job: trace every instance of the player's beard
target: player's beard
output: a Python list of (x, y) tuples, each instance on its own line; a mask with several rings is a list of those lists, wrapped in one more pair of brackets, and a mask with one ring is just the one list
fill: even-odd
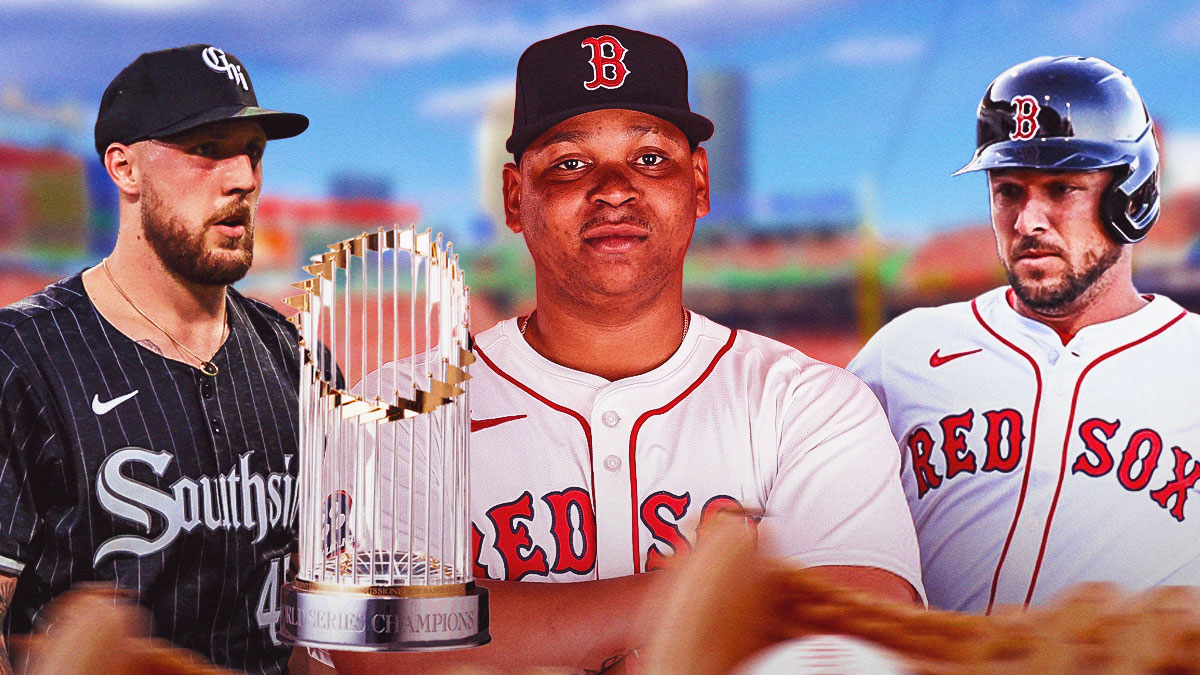
[[(1051, 284), (1033, 283), (1034, 279), (1023, 280), (1014, 273), (1011, 263), (1006, 260), (1004, 265), (1008, 281), (1014, 292), (1025, 306), (1039, 313), (1050, 315), (1060, 314), (1074, 307), (1076, 303), (1088, 293), (1108, 270), (1119, 261), (1123, 251), (1122, 246), (1112, 243), (1101, 252), (1089, 251), (1079, 266), (1072, 265), (1065, 255), (1062, 260), (1067, 261), (1067, 269), (1057, 283)], [(1045, 245), (1032, 238), (1028, 238), (1021, 241), (1014, 250), (1013, 258), (1028, 249), (1046, 249)]]
[[(253, 256), (254, 210), (247, 201), (238, 201), (213, 214), (199, 230), (193, 232), (171, 215), (151, 184), (145, 184), (142, 195), (141, 224), (147, 242), (168, 271), (182, 279), (194, 284), (208, 286), (222, 286), (231, 284), (243, 278), (251, 267)], [(218, 250), (210, 249), (204, 242), (210, 226), (230, 217), (238, 217), (243, 221), (245, 230), (242, 236), (236, 238), (222, 237)]]

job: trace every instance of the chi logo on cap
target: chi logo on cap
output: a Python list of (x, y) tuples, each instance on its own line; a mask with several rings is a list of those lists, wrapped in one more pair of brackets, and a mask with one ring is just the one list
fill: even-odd
[(601, 87), (610, 89), (614, 89), (622, 86), (630, 72), (624, 63), (624, 58), (628, 50), (614, 37), (610, 35), (604, 35), (597, 37), (590, 37), (583, 40), (580, 47), (587, 47), (591, 49), (592, 55), (589, 61), (593, 69), (593, 80), (583, 82), (586, 90), (594, 90)]
[(1014, 129), (1010, 136), (1010, 140), (1029, 140), (1033, 138), (1039, 129), (1039, 124), (1037, 116), (1040, 111), (1040, 107), (1035, 97), (1027, 95), (1013, 97), (1012, 102), (1014, 109)]
[(238, 84), (245, 90), (249, 90), (248, 84), (245, 76), (240, 66), (229, 62), (224, 51), (220, 49), (210, 46), (202, 51), (202, 57), (204, 62), (207, 67), (216, 72), (226, 74), (228, 78)]

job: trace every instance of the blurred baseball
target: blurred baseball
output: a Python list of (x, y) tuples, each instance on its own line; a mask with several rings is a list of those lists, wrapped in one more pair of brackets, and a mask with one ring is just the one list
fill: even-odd
[(900, 675), (907, 672), (900, 661), (887, 651), (865, 641), (849, 637), (832, 635), (820, 635), (789, 640), (762, 651), (733, 671), (733, 675)]

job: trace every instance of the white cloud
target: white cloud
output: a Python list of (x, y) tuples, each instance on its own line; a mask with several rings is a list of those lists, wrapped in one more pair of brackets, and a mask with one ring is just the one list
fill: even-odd
[[(698, 12), (707, 12), (716, 7), (720, 6), (736, 8), (757, 8), (757, 4), (753, 5), (742, 2), (717, 2), (713, 0), (626, 0), (617, 4), (612, 11), (629, 19), (645, 20), (680, 14), (693, 15)], [(770, 3), (761, 3), (765, 7), (770, 7)]]
[(456, 116), (475, 116), (483, 112), (496, 100), (506, 96), (510, 98), (513, 94), (513, 78), (504, 78), (475, 83), (467, 86), (442, 89), (431, 93), (420, 105), (420, 113), (428, 117), (437, 118)]
[(139, 11), (164, 12), (182, 8), (199, 6), (208, 4), (207, 0), (91, 0), (91, 4), (104, 8), (127, 9)]
[(880, 65), (901, 63), (913, 61), (923, 53), (926, 47), (925, 41), (921, 38), (909, 36), (874, 36), (849, 38), (836, 43), (829, 48), (826, 55), (832, 62), (847, 66)]
[(89, 7), (110, 10), (119, 10), (158, 14), (211, 4), (210, 0), (0, 0), (0, 6), (35, 8), (40, 9), (58, 7)]
[[(847, 3), (834, 0), (779, 0), (772, 2), (756, 2), (749, 0), (622, 0), (603, 8), (574, 13), (555, 13), (537, 21), (522, 21), (509, 16), (497, 15), (485, 5), (474, 5), (472, 19), (464, 20), (465, 10), (452, 16), (438, 12), (413, 14), (394, 25), (370, 29), (347, 37), (349, 55), (364, 62), (388, 66), (396, 66), (431, 61), (468, 51), (479, 53), (518, 53), (535, 41), (586, 25), (609, 23), (635, 25), (644, 30), (681, 30), (685, 27), (711, 30), (717, 33), (753, 31), (754, 27), (781, 17), (813, 13), (830, 8), (844, 8)], [(429, 24), (417, 28), (414, 23)]]
[(396, 7), (399, 14), (416, 23), (422, 24), (447, 19), (454, 19), (465, 15), (470, 10), (457, 0), (441, 0), (434, 2), (409, 2), (401, 3)]
[(1198, 46), (1197, 38), (1200, 34), (1200, 7), (1196, 7), (1189, 12), (1182, 15), (1167, 27), (1164, 36), (1168, 44), (1179, 47), (1194, 49)]
[(1113, 37), (1116, 31), (1123, 29), (1125, 22), (1144, 8), (1137, 2), (1115, 2), (1111, 0), (1081, 0), (1065, 14), (1061, 23), (1061, 28), (1072, 37), (1098, 41)]
[(750, 76), (757, 85), (770, 85), (790, 80), (804, 73), (812, 68), (812, 58), (807, 56), (801, 56), (767, 61), (758, 61), (750, 72)]
[(1164, 191), (1171, 192), (1182, 190), (1192, 191), (1200, 190), (1200, 131), (1179, 131), (1164, 134)]
[(493, 52), (511, 49), (513, 44), (524, 44), (527, 33), (523, 27), (511, 19), (487, 24), (474, 22), (456, 23), (441, 31), (423, 31), (419, 36), (403, 31), (385, 29), (363, 32), (350, 38), (349, 50), (351, 55), (370, 63), (396, 66), (439, 59), (464, 50)]
[(851, 3), (834, 0), (778, 0), (770, 2), (751, 0), (624, 0), (615, 6), (611, 12), (628, 19), (644, 20), (677, 18), (718, 25), (725, 29), (738, 27), (733, 23), (720, 24), (723, 20), (730, 19), (747, 24), (779, 16), (809, 13), (831, 8), (842, 8)]

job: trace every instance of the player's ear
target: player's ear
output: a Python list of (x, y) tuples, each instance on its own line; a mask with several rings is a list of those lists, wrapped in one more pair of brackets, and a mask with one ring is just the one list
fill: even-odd
[(520, 168), (515, 163), (508, 163), (503, 167), (502, 178), (502, 187), (506, 226), (515, 233), (519, 233), (523, 230), (519, 218), (521, 178)]
[(130, 147), (120, 143), (113, 143), (108, 146), (103, 157), (103, 163), (110, 178), (121, 193), (130, 196), (137, 196), (140, 191), (139, 182), (133, 159), (134, 152)]
[(701, 218), (707, 215), (710, 211), (709, 172), (707, 157), (705, 149), (698, 146), (692, 153), (692, 165), (694, 176), (696, 203), (695, 218)]

